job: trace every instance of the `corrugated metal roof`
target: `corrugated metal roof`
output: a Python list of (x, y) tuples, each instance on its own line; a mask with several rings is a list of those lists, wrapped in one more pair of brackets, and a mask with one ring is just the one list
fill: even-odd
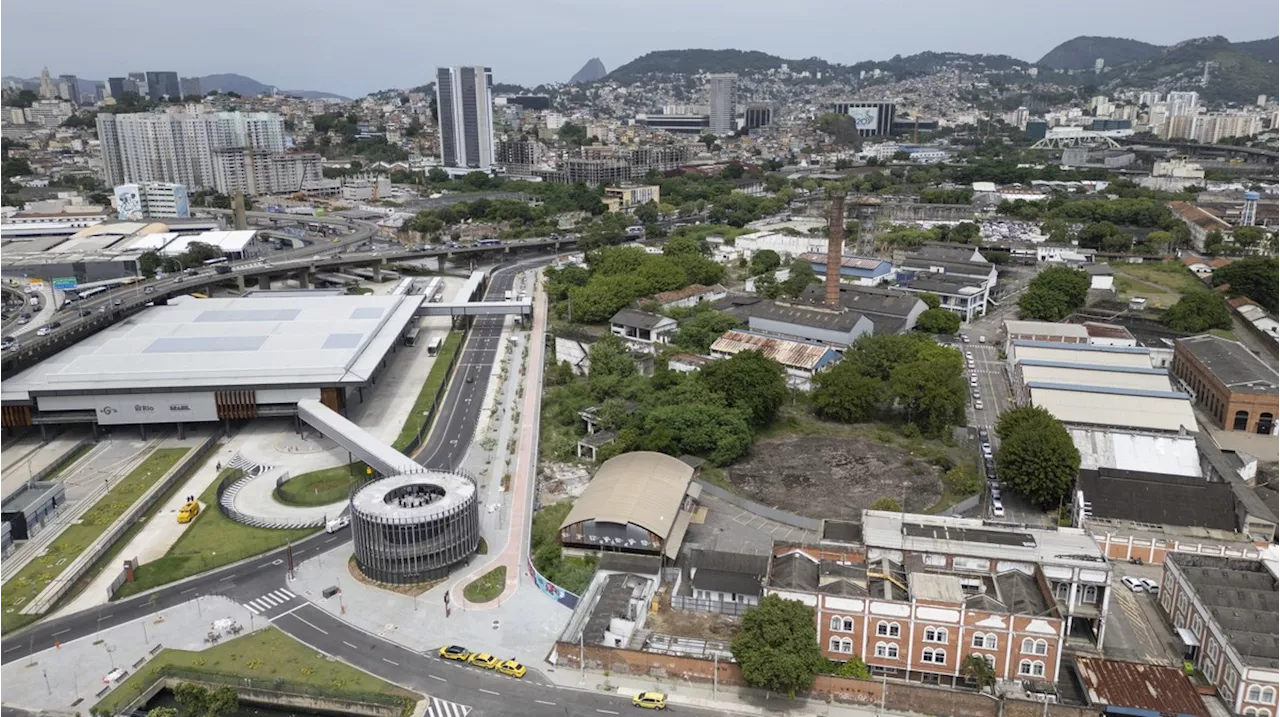
[(1031, 387), (1031, 402), (1044, 408), (1065, 424), (1092, 425), (1176, 432), (1183, 429), (1194, 432), (1197, 426), (1190, 402), (1186, 397), (1117, 394), (1094, 390), (1066, 390), (1044, 387)]
[(712, 353), (723, 353), (733, 355), (745, 350), (755, 350), (785, 366), (811, 371), (816, 369), (823, 358), (830, 349), (826, 346), (765, 335), (760, 333), (738, 330), (730, 330), (714, 341), (711, 347)]
[(1127, 390), (1170, 391), (1171, 385), (1168, 376), (1163, 371), (1149, 372), (1140, 372), (1136, 369), (1109, 371), (1107, 367), (1085, 367), (1053, 365), (1045, 366), (1021, 362), (1023, 379), (1028, 386), (1039, 385), (1068, 385), (1089, 387), (1083, 390), (1090, 390), (1094, 387)]
[(1063, 349), (1074, 351), (1104, 353), (1123, 353), (1149, 355), (1151, 350), (1143, 347), (1131, 347), (1084, 344), (1063, 344), (1055, 342), (1049, 342), (1022, 340), (1017, 340), (1012, 344), (1016, 347)]
[[(841, 256), (841, 266), (845, 268), (872, 271), (890, 263), (881, 259), (851, 256)], [(821, 264), (825, 266), (827, 259), (826, 254), (816, 253), (803, 253), (797, 259), (813, 264)]]
[(1187, 715), (1194, 717), (1209, 717), (1209, 711), (1193, 685), (1179, 669), (1163, 666), (1080, 656), (1076, 658), (1076, 671), (1080, 677), (1090, 705), (1151, 710), (1164, 714)]
[(1082, 338), (1088, 338), (1087, 330), (1082, 325), (1038, 321), (1006, 320), (1004, 324), (1008, 335), (1032, 335), (1055, 336)]
[(1164, 436), (1116, 431), (1082, 429), (1076, 428), (1069, 431), (1075, 445), (1081, 456), (1081, 469), (1093, 469), (1101, 467), (1130, 471), (1141, 471), (1171, 475), (1198, 477), (1203, 476), (1195, 439), (1188, 436)]
[(619, 455), (603, 463), (562, 524), (561, 528), (588, 520), (625, 524), (632, 523), (666, 539), (676, 521), (680, 505), (693, 475), (693, 468), (676, 458), (656, 452), (638, 451)]
[(1035, 342), (1033, 346), (1027, 342), (1015, 341), (1013, 347), (1012, 355), (1017, 362), (1028, 360), (1037, 360), (1068, 364), (1117, 366), (1118, 367), (1152, 368), (1151, 359), (1146, 349), (1136, 352), (1085, 352), (1079, 350), (1087, 346), (1080, 344), (1071, 344)]

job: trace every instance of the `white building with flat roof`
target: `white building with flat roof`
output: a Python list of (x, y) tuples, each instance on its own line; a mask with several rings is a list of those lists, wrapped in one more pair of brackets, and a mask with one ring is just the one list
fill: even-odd
[(190, 218), (188, 193), (186, 187), (181, 184), (161, 182), (141, 182), (120, 185), (113, 188), (118, 218), (122, 221), (140, 221), (153, 218)]

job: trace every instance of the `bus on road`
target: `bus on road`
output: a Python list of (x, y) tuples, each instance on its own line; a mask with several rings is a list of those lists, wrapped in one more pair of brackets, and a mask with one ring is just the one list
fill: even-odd
[(428, 356), (432, 357), (437, 356), (442, 345), (443, 339), (441, 336), (436, 336), (431, 339), (427, 348)]

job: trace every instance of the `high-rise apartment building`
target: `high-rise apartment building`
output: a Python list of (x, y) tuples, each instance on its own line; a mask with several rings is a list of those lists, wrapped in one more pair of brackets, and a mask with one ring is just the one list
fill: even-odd
[(445, 167), (466, 168), (487, 172), (494, 163), (494, 149), (492, 103), (492, 73), (490, 68), (477, 66), (438, 67), (436, 84), (441, 160)]
[(305, 175), (320, 175), (318, 155), (300, 159), (304, 155), (285, 155), (285, 136), (283, 119), (275, 113), (199, 112), (171, 111), (166, 113), (98, 114), (97, 123), (107, 181), (114, 185), (139, 182), (180, 183), (194, 191), (213, 189), (223, 193), (239, 190), (251, 194), (296, 191)]
[(774, 109), (771, 103), (756, 102), (747, 104), (745, 111), (745, 127), (749, 130), (767, 126), (772, 123)]
[(730, 73), (708, 75), (708, 89), (710, 112), (710, 133), (718, 135), (730, 135), (736, 130), (735, 116), (736, 112), (735, 97), (738, 75)]
[(70, 102), (74, 105), (79, 105), (81, 101), (78, 79), (76, 75), (60, 75), (58, 82), (58, 95), (63, 99)]
[(181, 94), (183, 98), (190, 98), (197, 99), (203, 96), (203, 92), (201, 90), (200, 79), (195, 77), (189, 78), (181, 78), (180, 83)]
[(156, 182), (143, 182), (116, 186), (114, 190), (118, 218), (122, 221), (137, 221), (155, 218), (186, 218), (190, 216), (188, 195), (186, 187), (180, 184)]
[(1178, 116), (1195, 114), (1198, 104), (1198, 93), (1194, 91), (1188, 91), (1186, 92), (1169, 92), (1167, 99), (1167, 109), (1169, 116), (1174, 117)]
[(158, 71), (150, 71), (145, 73), (148, 90), (148, 96), (153, 99), (160, 99), (166, 97), (171, 100), (181, 99), (182, 95), (179, 79), (176, 72)]

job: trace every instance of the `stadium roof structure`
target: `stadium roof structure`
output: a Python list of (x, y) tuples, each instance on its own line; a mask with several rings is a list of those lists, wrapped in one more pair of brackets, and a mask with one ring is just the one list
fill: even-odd
[(150, 308), (50, 357), (1, 383), (5, 400), (24, 400), (34, 395), (141, 392), (222, 388), (239, 389), (308, 386), (365, 385), (426, 299), (422, 296), (291, 296), (280, 297), (209, 298)]

